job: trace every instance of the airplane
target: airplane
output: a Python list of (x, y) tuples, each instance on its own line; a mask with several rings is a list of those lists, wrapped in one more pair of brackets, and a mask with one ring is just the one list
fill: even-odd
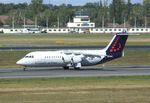
[(118, 58), (122, 57), (124, 53), (123, 54), (123, 50), (125, 46), (126, 42), (128, 38), (128, 34), (124, 31), (120, 33), (116, 33), (113, 37), (109, 44), (103, 49), (99, 50), (100, 49), (94, 50), (67, 50), (49, 51), (37, 51), (29, 53), (24, 57), (15, 63), (22, 66), (24, 66), (24, 71), (25, 71), (27, 67), (62, 67), (66, 70), (67, 70), (71, 67), (72, 67), (77, 70), (78, 70), (83, 66), (91, 66), (101, 64)]

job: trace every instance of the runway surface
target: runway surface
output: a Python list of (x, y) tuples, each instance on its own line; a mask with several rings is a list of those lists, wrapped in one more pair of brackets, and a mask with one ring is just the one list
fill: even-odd
[(141, 67), (103, 67), (105, 68), (99, 67), (85, 67), (80, 70), (72, 70), (74, 69), (68, 70), (64, 70), (61, 68), (30, 68), (26, 71), (24, 71), (20, 68), (16, 69), (0, 69), (0, 78), (35, 78), (48, 77), (52, 78), (57, 77), (86, 77), (103, 76), (122, 76), (139, 75), (150, 75), (150, 66), (145, 66)]

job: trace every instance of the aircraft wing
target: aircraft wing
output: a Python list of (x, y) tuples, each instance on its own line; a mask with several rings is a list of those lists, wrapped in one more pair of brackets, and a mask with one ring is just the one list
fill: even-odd
[(76, 55), (74, 56), (83, 55), (85, 57), (103, 57), (101, 56), (105, 57), (103, 56), (111, 57), (113, 56), (107, 55), (109, 56), (105, 55), (98, 55), (87, 53), (80, 52), (76, 51), (64, 51), (64, 54), (69, 55)]

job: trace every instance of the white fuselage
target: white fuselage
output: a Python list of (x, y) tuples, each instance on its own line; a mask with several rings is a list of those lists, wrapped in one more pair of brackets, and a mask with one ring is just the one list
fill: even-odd
[(63, 67), (67, 66), (69, 67), (73, 66), (71, 67), (78, 66), (76, 67), (80, 66), (78, 67), (85, 66), (90, 66), (95, 65), (100, 63), (102, 59), (106, 56), (106, 54), (104, 50), (64, 50), (60, 51), (44, 51), (32, 52), (28, 54), (23, 58), (16, 63), (24, 66), (35, 67), (47, 67), (51, 66), (53, 67), (57, 66), (56, 67), (60, 66)]

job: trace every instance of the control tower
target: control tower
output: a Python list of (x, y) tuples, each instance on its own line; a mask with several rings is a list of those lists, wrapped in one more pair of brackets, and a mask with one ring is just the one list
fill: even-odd
[(73, 22), (68, 22), (67, 25), (68, 28), (77, 29), (82, 29), (87, 30), (91, 28), (94, 28), (95, 27), (95, 23), (90, 21), (90, 18), (87, 12), (81, 11), (77, 11), (79, 12), (76, 12), (74, 17), (73, 18)]

